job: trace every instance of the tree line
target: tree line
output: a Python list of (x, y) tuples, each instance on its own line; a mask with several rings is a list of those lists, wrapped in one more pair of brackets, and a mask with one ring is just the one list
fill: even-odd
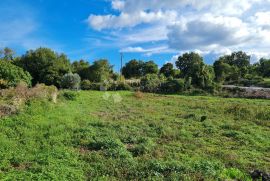
[[(250, 56), (246, 53), (241, 51), (219, 57), (212, 66), (205, 64), (203, 58), (198, 54), (194, 52), (185, 53), (179, 57), (175, 63), (166, 63), (160, 69), (154, 61), (130, 60), (122, 69), (122, 75), (113, 71), (113, 66), (105, 59), (96, 60), (91, 65), (88, 61), (82, 60), (71, 62), (65, 54), (60, 54), (48, 48), (39, 48), (35, 50), (30, 50), (21, 56), (15, 56), (14, 51), (9, 48), (4, 48), (0, 53), (0, 88), (6, 88), (12, 86), (16, 86), (18, 82), (23, 81), (30, 86), (35, 85), (39, 83), (43, 83), (47, 85), (53, 85), (59, 88), (79, 88), (80, 86), (85, 89), (90, 89), (97, 84), (107, 82), (118, 82), (125, 79), (135, 79), (140, 80), (140, 85), (136, 85), (147, 91), (155, 92), (159, 91), (168, 92), (172, 90), (178, 91), (186, 89), (195, 88), (209, 91), (213, 91), (218, 86), (222, 84), (257, 84), (263, 82), (265, 78), (270, 77), (270, 59), (266, 59), (262, 58), (258, 63), (250, 64)], [(122, 84), (121, 87), (129, 87)], [(128, 85), (132, 87), (132, 82)]]

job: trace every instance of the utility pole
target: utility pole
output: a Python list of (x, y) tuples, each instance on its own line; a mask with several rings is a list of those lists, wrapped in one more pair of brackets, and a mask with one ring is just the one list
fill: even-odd
[(120, 81), (122, 81), (122, 75), (123, 61), (123, 53), (122, 52), (120, 53), (121, 59), (121, 63), (120, 76)]

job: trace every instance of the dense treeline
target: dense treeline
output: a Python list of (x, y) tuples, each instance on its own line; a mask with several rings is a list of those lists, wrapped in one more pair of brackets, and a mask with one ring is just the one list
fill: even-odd
[(6, 48), (0, 51), (0, 88), (6, 88), (11, 86), (15, 86), (21, 81), (25, 82), (30, 86), (39, 83), (43, 83), (47, 85), (54, 85), (59, 88), (81, 89), (101, 89), (122, 90), (136, 88), (144, 91), (166, 93), (175, 93), (188, 90), (201, 90), (209, 92), (214, 92), (221, 84), (230, 84), (250, 86), (250, 85), (265, 86), (270, 86), (265, 78), (270, 77), (270, 59), (261, 59), (258, 63), (250, 64), (250, 56), (241, 51), (220, 57), (215, 61), (213, 65), (205, 65), (203, 58), (198, 54), (193, 52), (182, 54), (174, 64), (170, 63), (166, 63), (159, 69), (158, 65), (153, 61), (132, 60), (126, 63), (122, 70), (123, 77), (113, 71), (113, 67), (108, 60), (103, 59), (95, 61), (91, 64), (87, 61), (83, 60), (76, 61), (72, 63), (65, 54), (59, 54), (48, 48), (40, 48), (28, 51), (20, 57), (16, 57), (14, 51), (8, 48)]

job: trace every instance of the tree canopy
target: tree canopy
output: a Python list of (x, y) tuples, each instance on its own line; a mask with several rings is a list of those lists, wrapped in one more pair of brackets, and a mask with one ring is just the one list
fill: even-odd
[(63, 76), (67, 73), (71, 71), (70, 61), (68, 59), (66, 55), (62, 54), (58, 54), (50, 49), (46, 48), (39, 48), (36, 50), (32, 50), (28, 51), (17, 61), (14, 63), (23, 68), (31, 74), (33, 78), (33, 84), (40, 83), (44, 83), (47, 85), (54, 85), (58, 87), (60, 87), (60, 83)]

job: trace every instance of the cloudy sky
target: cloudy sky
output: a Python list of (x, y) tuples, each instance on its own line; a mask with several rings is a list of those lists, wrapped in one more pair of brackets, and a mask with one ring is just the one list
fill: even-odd
[(8, 46), (16, 50), (17, 54), (22, 54), (25, 50), (45, 46), (67, 54), (73, 60), (83, 58), (92, 61), (99, 58), (107, 58), (119, 69), (119, 52), (124, 52), (125, 62), (133, 58), (147, 60), (154, 60), (160, 65), (166, 62), (171, 61), (184, 52), (195, 51), (204, 56), (206, 62), (211, 64), (218, 56), (240, 50), (248, 52), (252, 57), (252, 61), (257, 61), (259, 57), (270, 57), (270, 0), (146, 0), (34, 0), (0, 0), (0, 7), (0, 47)]

